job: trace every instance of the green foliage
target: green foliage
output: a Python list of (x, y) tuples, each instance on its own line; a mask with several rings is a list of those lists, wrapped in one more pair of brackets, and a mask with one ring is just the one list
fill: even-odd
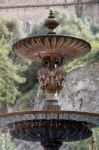
[(92, 22), (91, 27), (91, 29), (94, 34), (95, 34), (99, 33), (99, 24), (95, 24), (97, 23), (93, 24)]
[(0, 19), (0, 47), (2, 47), (2, 50), (6, 50), (7, 54), (9, 52), (8, 49), (10, 49), (13, 42), (17, 41), (19, 39), (23, 37), (21, 36), (24, 36), (23, 32), (19, 23), (13, 20), (8, 20)]
[(40, 64), (36, 62), (34, 62), (28, 66), (27, 69), (22, 72), (22, 75), (25, 79), (26, 77), (26, 82), (20, 85), (20, 88), (21, 92), (24, 92), (22, 93), (27, 92), (32, 89), (33, 89), (33, 88), (36, 82), (37, 83), (38, 82), (37, 77), (37, 72), (40, 66)]
[(30, 36), (37, 35), (44, 34), (48, 32), (48, 29), (45, 28), (42, 21), (38, 22), (33, 26), (32, 32), (28, 35)]
[(16, 147), (14, 143), (11, 139), (12, 138), (9, 138), (4, 135), (3, 137), (3, 134), (0, 138), (0, 150), (16, 150)]
[(85, 140), (83, 141), (73, 142), (70, 147), (71, 147), (71, 150), (88, 150), (89, 148), (89, 144), (90, 140)]
[(70, 71), (79, 67), (81, 67), (87, 64), (95, 62), (99, 62), (99, 51), (94, 51), (96, 52), (93, 51), (89, 53), (85, 56), (81, 58), (77, 59), (76, 59), (67, 65), (65, 67), (68, 73), (69, 71), (70, 73)]
[[(68, 145), (70, 145), (70, 149), (73, 150), (88, 150), (92, 149), (92, 150), (97, 149), (98, 150), (99, 148), (99, 141), (98, 143), (99, 139), (99, 128), (97, 128), (93, 130), (93, 134), (91, 138), (88, 139), (75, 142), (73, 142), (70, 144)], [(94, 145), (94, 147), (97, 147), (95, 148), (93, 148), (93, 143)]]
[(18, 70), (17, 66), (13, 65), (13, 62), (5, 55), (1, 53), (0, 56), (0, 102), (11, 103), (13, 104), (15, 101), (17, 96), (18, 97), (20, 93), (18, 90), (18, 84), (24, 80), (22, 78), (18, 76)]
[(31, 110), (32, 106), (30, 106), (31, 103), (30, 102), (33, 96), (33, 90), (31, 90), (25, 93), (22, 93), (21, 97), (20, 98), (20, 105), (19, 110), (21, 111), (24, 110), (22, 111)]
[(55, 11), (54, 13), (56, 18), (57, 18), (58, 21), (61, 26), (64, 26), (66, 24), (66, 20), (69, 20), (69, 14), (67, 10), (65, 14), (63, 11)]
[[(67, 14), (65, 17), (64, 19), (63, 17), (64, 22), (63, 20), (64, 24), (60, 24), (60, 25), (57, 29), (57, 33), (71, 35), (80, 37), (85, 39), (89, 41), (90, 39), (90, 41), (95, 39), (94, 35), (91, 29), (91, 24), (89, 20), (89, 18), (85, 17), (81, 18), (77, 18), (76, 14), (70, 14), (70, 16), (68, 11)], [(58, 19), (58, 16), (57, 17)]]
[(95, 39), (99, 41), (99, 33), (97, 33), (95, 37), (97, 38)]
[(94, 39), (91, 43), (92, 49), (93, 50), (95, 51), (96, 49), (96, 51), (99, 50), (99, 41), (95, 40)]

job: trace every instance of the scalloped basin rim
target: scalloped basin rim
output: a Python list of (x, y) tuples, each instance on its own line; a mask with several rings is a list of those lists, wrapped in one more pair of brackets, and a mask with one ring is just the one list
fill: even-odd
[(0, 126), (1, 128), (4, 127), (8, 126), (10, 124), (22, 121), (32, 121), (49, 120), (73, 120), (79, 122), (85, 122), (93, 125), (91, 126), (94, 127), (98, 127), (99, 125), (99, 114), (97, 113), (86, 112), (72, 111), (60, 110), (52, 111), (50, 110), (42, 111), (38, 110), (40, 111), (28, 111), (20, 112), (16, 112), (1, 114), (0, 117)]
[(56, 111), (50, 110), (34, 110), (30, 111), (19, 111), (21, 112), (17, 111), (19, 112), (15, 111), (17, 112), (6, 113), (0, 114), (0, 117), (3, 118), (9, 116), (19, 115), (32, 114), (51, 114), (49, 113), (58, 114), (65, 114), (63, 113), (67, 114), (71, 114), (75, 115), (73, 114), (82, 115), (86, 115), (90, 116), (99, 117), (99, 113), (94, 113), (96, 112), (92, 113), (94, 112), (88, 112), (74, 111), (60, 110), (54, 110)]
[(19, 40), (13, 44), (12, 48), (12, 50), (16, 43), (17, 44), (18, 42), (22, 42), (21, 41), (33, 38), (37, 38), (46, 37), (52, 37), (50, 36), (55, 37), (60, 37), (71, 38), (75, 39), (80, 40), (88, 44), (91, 50), (91, 46), (89, 42), (79, 37), (66, 35), (60, 34), (43, 34), (39, 35), (36, 35), (23, 38), (20, 40)]

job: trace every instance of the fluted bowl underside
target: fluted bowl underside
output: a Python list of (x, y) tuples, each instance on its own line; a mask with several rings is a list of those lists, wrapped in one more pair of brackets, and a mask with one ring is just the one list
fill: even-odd
[(76, 141), (89, 138), (92, 134), (92, 131), (88, 128), (87, 123), (83, 122), (79, 122), (70, 120), (55, 120), (51, 119), (53, 120), (45, 120), (23, 121), (10, 124), (9, 124), (8, 128), (9, 127), (10, 134), (15, 138), (27, 141), (38, 141), (42, 142), (46, 140), (47, 141), (61, 141), (59, 142), (68, 141)]
[(38, 60), (42, 59), (45, 55), (49, 53), (53, 54), (58, 54), (62, 57), (65, 57), (67, 61), (69, 60), (73, 60), (75, 58), (80, 57), (84, 55), (90, 51), (91, 47), (89, 43), (84, 40), (83, 40), (79, 38), (69, 36), (61, 35), (57, 35), (51, 34), (53, 35), (48, 34), (50, 35), (41, 35), (37, 36), (29, 37), (26, 38), (21, 40), (14, 44), (12, 48), (13, 48), (14, 52), (20, 56), (21, 56), (28, 59)]

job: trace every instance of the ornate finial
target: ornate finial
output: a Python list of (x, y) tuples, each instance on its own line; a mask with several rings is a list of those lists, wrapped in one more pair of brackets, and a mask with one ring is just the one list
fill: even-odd
[(54, 13), (52, 8), (50, 8), (50, 10), (48, 18), (55, 18)]
[(54, 15), (53, 10), (51, 7), (48, 18), (45, 20), (44, 25), (44, 26), (50, 30), (51, 31), (47, 33), (49, 34), (53, 34), (54, 33), (55, 34), (54, 30), (59, 24), (57, 20)]

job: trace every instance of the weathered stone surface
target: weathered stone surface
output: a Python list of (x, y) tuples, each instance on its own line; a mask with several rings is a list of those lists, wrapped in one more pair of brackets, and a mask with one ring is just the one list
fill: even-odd
[(23, 141), (15, 140), (14, 139), (15, 144), (16, 142), (17, 148), (16, 150), (44, 150), (42, 146), (41, 146), (39, 142), (34, 142), (36, 143)]
[[(20, 142), (16, 141), (17, 145), (18, 145), (16, 150), (44, 150), (44, 149), (40, 144), (39, 142), (34, 143), (32, 142), (28, 143), (30, 142), (21, 142), (23, 141)], [(70, 149), (67, 143), (64, 142), (62, 146), (61, 146), (59, 150), (70, 150)]]
[(69, 73), (66, 78), (64, 88), (61, 94), (60, 95), (60, 103), (62, 107), (62, 109), (73, 110), (81, 111), (98, 112), (99, 114), (99, 63), (92, 63), (94, 64), (89, 64), (81, 68), (79, 68)]

